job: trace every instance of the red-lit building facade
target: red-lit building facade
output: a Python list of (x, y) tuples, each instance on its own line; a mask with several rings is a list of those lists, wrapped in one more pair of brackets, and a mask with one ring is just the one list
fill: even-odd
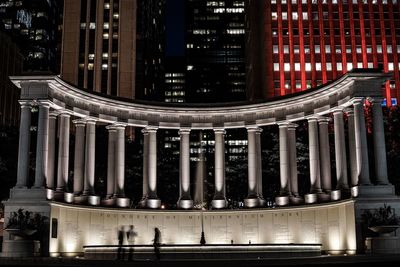
[[(253, 69), (249, 67), (248, 85), (249, 99), (266, 98), (298, 92), (333, 80), (354, 68), (381, 68), (394, 73), (393, 78), (384, 88), (386, 98), (396, 103), (400, 96), (399, 56), (400, 52), (400, 5), (398, 0), (271, 0), (265, 1), (249, 0), (249, 34), (248, 42), (252, 43), (248, 48), (263, 54), (260, 60), (248, 52), (248, 63), (255, 63)], [(264, 92), (257, 92), (253, 88), (264, 88)]]

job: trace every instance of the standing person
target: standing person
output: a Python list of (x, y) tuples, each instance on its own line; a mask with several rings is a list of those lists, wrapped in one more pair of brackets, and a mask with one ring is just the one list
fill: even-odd
[(130, 225), (130, 229), (129, 230), (126, 234), (127, 234), (127, 240), (129, 245), (129, 249), (128, 260), (131, 261), (133, 260), (133, 254), (135, 238), (137, 235), (137, 234), (134, 230), (134, 226), (132, 225)]
[(156, 226), (155, 231), (155, 235), (153, 240), (154, 252), (157, 260), (160, 260), (160, 245), (161, 233), (160, 231)]
[(118, 247), (117, 258), (118, 260), (122, 260), (124, 259), (123, 242), (124, 236), (124, 232), (122, 228), (119, 230), (118, 231)]

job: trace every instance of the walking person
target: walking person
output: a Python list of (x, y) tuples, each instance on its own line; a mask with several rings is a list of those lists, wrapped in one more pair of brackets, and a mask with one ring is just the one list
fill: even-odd
[(161, 233), (160, 231), (156, 226), (155, 230), (154, 237), (153, 241), (154, 251), (156, 258), (157, 261), (160, 260), (160, 249), (161, 241), (160, 243), (161, 237)]

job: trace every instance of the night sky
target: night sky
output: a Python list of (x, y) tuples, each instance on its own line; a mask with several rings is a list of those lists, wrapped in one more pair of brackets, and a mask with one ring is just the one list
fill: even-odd
[(184, 40), (184, 0), (167, 0), (166, 3), (166, 56), (184, 56), (185, 47)]

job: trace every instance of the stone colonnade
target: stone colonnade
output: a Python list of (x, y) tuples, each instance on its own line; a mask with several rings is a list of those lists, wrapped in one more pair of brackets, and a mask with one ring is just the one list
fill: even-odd
[[(125, 197), (125, 130), (127, 123), (111, 123), (105, 128), (108, 130), (107, 181), (106, 199), (102, 199), (95, 193), (95, 157), (96, 119), (89, 116), (77, 119), (72, 121), (75, 128), (75, 147), (74, 152), (73, 181), (69, 181), (69, 149), (70, 127), (72, 112), (65, 109), (51, 110), (51, 102), (47, 100), (33, 102), (29, 100), (21, 100), (21, 116), (17, 181), (16, 188), (28, 188), (28, 182), (31, 111), (33, 104), (39, 106), (39, 113), (36, 157), (35, 188), (49, 188), (48, 198), (74, 203), (126, 207), (131, 205), (131, 200)], [(333, 189), (331, 181), (331, 163), (328, 132), (329, 117), (318, 115), (304, 116), (308, 121), (310, 180), (310, 191), (303, 197), (299, 195), (297, 171), (296, 140), (296, 125), (294, 120), (282, 120), (278, 122), (279, 130), (280, 179), (281, 191), (275, 202), (279, 206), (314, 203), (340, 199), (350, 194), (350, 188), (360, 185), (370, 185), (367, 139), (364, 112), (364, 96), (351, 99), (351, 106), (332, 108), (335, 140), (335, 154), (337, 186)], [(143, 161), (143, 194), (140, 203), (144, 208), (159, 208), (162, 204), (157, 195), (157, 126), (147, 125), (142, 131), (144, 136)], [(244, 200), (245, 206), (250, 208), (263, 206), (265, 202), (262, 193), (261, 139), (262, 130), (258, 124), (246, 125), (248, 136), (248, 195)], [(381, 103), (382, 98), (369, 98), (373, 113), (373, 134), (375, 175), (378, 185), (388, 185), (385, 144)], [(190, 190), (190, 144), (189, 139), (191, 128), (183, 127), (179, 129), (180, 141), (180, 167), (179, 182), (180, 196), (178, 200), (178, 206), (183, 209), (194, 208)], [(215, 127), (215, 172), (214, 197), (211, 203), (213, 208), (227, 208), (225, 192), (225, 144), (224, 137), (226, 129), (222, 127)], [(348, 117), (348, 133), (350, 173), (348, 173), (344, 120), (343, 115), (344, 111)], [(57, 172), (55, 170), (57, 121), (59, 126), (58, 159)], [(73, 183), (72, 189), (67, 187)]]

